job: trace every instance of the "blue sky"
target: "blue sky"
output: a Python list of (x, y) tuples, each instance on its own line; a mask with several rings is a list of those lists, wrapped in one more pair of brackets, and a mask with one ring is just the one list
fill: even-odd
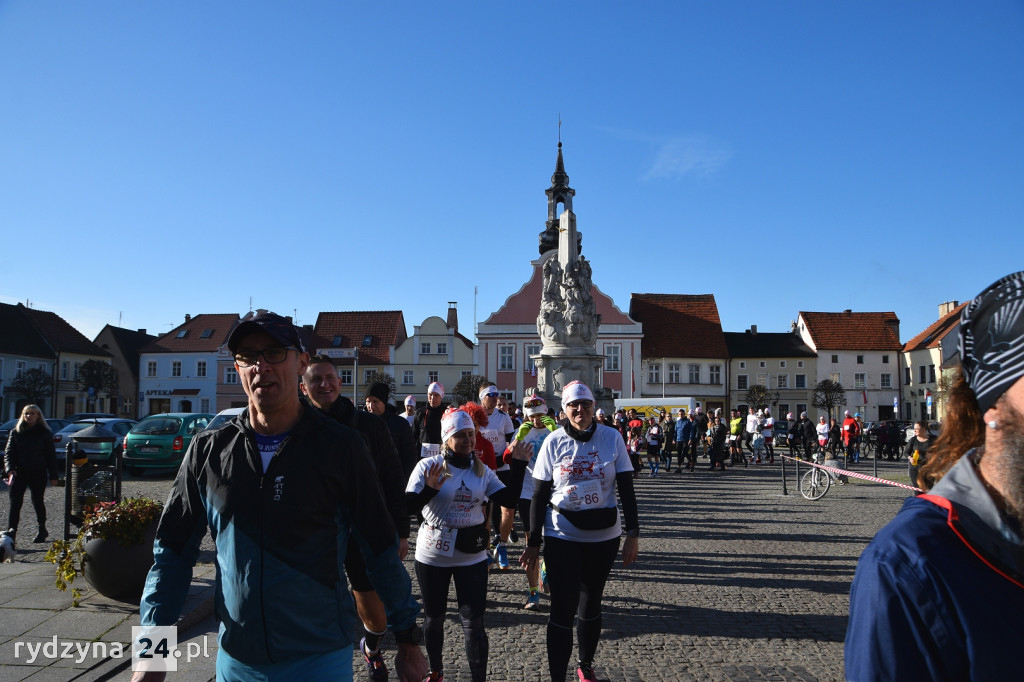
[(91, 338), (107, 323), (163, 334), (189, 315), (269, 308), (312, 324), (320, 311), (403, 309), (408, 330), (457, 301), (463, 333), (498, 309), (530, 276), (555, 161), (559, 119), (577, 219), (596, 284), (626, 312), (630, 293), (714, 293), (726, 331), (786, 331), (799, 310), (896, 311), (906, 341), (935, 319), (940, 301), (968, 299), (997, 278), (1024, 266), (1024, 5), (1021, 1), (957, 2), (188, 2), (6, 0), (0, 4), (0, 222), (6, 247), (0, 273), (0, 300), (57, 312)]

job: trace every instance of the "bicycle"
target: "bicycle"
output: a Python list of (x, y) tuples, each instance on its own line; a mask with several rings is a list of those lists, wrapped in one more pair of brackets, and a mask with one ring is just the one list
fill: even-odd
[[(846, 476), (838, 476), (830, 471), (812, 466), (810, 470), (804, 473), (800, 480), (799, 489), (802, 496), (809, 500), (818, 500), (826, 494), (832, 484), (842, 485), (846, 483)], [(812, 456), (814, 463), (821, 463), (826, 455), (820, 450)]]

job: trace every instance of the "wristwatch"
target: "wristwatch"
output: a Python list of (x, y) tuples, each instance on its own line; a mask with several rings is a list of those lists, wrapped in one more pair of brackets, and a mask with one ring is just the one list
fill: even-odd
[(637, 528), (638, 529), (634, 529), (626, 531), (626, 536), (632, 538), (638, 538), (640, 534), (640, 530)]
[(411, 628), (403, 631), (394, 631), (396, 643), (407, 644), (420, 645), (422, 641), (422, 630), (419, 626), (414, 624)]

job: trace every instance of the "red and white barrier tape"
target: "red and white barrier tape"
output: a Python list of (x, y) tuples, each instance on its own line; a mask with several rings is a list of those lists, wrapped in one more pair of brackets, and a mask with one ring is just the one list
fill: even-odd
[(918, 492), (925, 492), (922, 489), (893, 481), (851, 471), (825, 466), (804, 460), (800, 460), (780, 453), (781, 457), (795, 462), (799, 461), (803, 465), (816, 467), (838, 475), (842, 475), (885, 484)]

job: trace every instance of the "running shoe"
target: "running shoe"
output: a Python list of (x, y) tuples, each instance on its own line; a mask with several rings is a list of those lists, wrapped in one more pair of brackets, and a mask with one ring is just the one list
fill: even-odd
[(527, 601), (526, 602), (523, 607), (525, 609), (532, 609), (538, 606), (540, 602), (540, 598), (539, 593), (535, 591), (531, 591)]
[(577, 670), (577, 675), (579, 682), (596, 682), (597, 680), (596, 674), (591, 666), (580, 664)]
[(367, 654), (366, 641), (363, 637), (360, 642), (360, 649), (363, 653), (367, 668), (368, 678), (371, 682), (386, 682), (389, 678), (389, 673), (382, 655), (379, 649), (375, 654)]
[(547, 578), (547, 574), (545, 562), (541, 560), (540, 578), (542, 591), (545, 593), (549, 593), (549, 587)]
[(510, 532), (509, 536), (509, 540), (513, 543), (517, 543), (519, 539), (518, 533), (514, 526)]
[(510, 566), (507, 554), (507, 548), (505, 544), (499, 544), (495, 550), (494, 554), (499, 570), (509, 570)]

